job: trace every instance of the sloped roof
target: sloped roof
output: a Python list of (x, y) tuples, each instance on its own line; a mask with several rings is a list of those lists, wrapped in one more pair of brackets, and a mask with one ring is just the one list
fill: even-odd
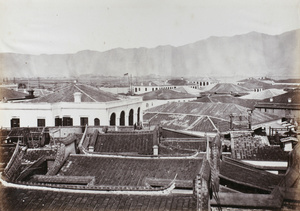
[(244, 99), (251, 99), (262, 100), (273, 97), (284, 94), (285, 92), (286, 94), (286, 92), (280, 89), (266, 89), (268, 90), (264, 90), (260, 92), (253, 92), (247, 95), (242, 96), (239, 98)]
[(272, 87), (272, 85), (268, 83), (266, 83), (262, 81), (255, 79), (247, 79), (249, 80), (245, 80), (243, 84), (240, 84), (241, 87), (248, 88), (248, 89), (259, 88), (268, 89)]
[(128, 157), (114, 157), (106, 156), (100, 157), (96, 156), (76, 155), (70, 155), (61, 169), (58, 174), (68, 176), (95, 176), (95, 181), (94, 185), (113, 186), (128, 186), (132, 187), (137, 186), (148, 186), (145, 182), (145, 178), (166, 179), (172, 180), (175, 178), (179, 180), (187, 180), (191, 181), (194, 179), (200, 168), (202, 163), (202, 158), (197, 157), (181, 159), (183, 158), (162, 158)]
[(254, 106), (256, 103), (256, 101), (242, 98), (243, 97), (238, 98), (231, 95), (209, 95), (211, 96), (206, 96), (199, 98), (193, 102), (204, 102), (221, 103), (233, 103), (242, 106), (250, 108), (254, 108)]
[(179, 87), (173, 90), (176, 91), (184, 93), (191, 94), (196, 96), (200, 96), (199, 95), (201, 91), (198, 89), (196, 89), (188, 87)]
[(99, 90), (97, 88), (90, 86), (82, 84), (77, 84), (71, 83), (55, 91), (55, 92), (30, 101), (28, 102), (32, 103), (47, 102), (47, 103), (66, 102), (74, 102), (74, 95), (72, 95), (76, 92), (80, 92), (82, 94), (81, 98), (81, 102), (106, 102), (110, 101), (119, 100), (118, 96), (110, 93)]
[(250, 90), (241, 86), (230, 83), (219, 83), (214, 86), (214, 87), (209, 90), (208, 91), (208, 92), (215, 93), (248, 93), (252, 90)]
[(171, 79), (167, 81), (169, 83), (167, 84), (174, 85), (179, 85), (177, 86), (182, 85), (187, 85), (188, 83), (188, 81), (180, 79)]
[(80, 192), (49, 191), (45, 190), (13, 188), (9, 188), (1, 186), (1, 194), (0, 203), (3, 210), (24, 210), (26, 207), (26, 210), (70, 210), (175, 210), (196, 210), (196, 201), (192, 194), (179, 194), (157, 195), (143, 195), (113, 194), (109, 193), (105, 194), (94, 194), (90, 193), (88, 194)]
[[(248, 115), (249, 108), (229, 103), (213, 103), (191, 102), (172, 102), (174, 103), (169, 103), (147, 110), (144, 116), (144, 120), (148, 121), (152, 124), (160, 124), (164, 127), (172, 129), (183, 130), (199, 131), (212, 132), (216, 132), (216, 127), (221, 131), (225, 131), (229, 129), (230, 125), (229, 123), (231, 114), (242, 115)], [(254, 110), (251, 116), (253, 125), (279, 119), (279, 117), (274, 115)], [(239, 122), (235, 122), (233, 123), (239, 124)]]
[[(288, 99), (291, 98), (291, 104), (300, 104), (300, 90), (296, 89), (297, 90), (293, 90), (283, 94), (273, 97), (273, 103), (288, 103)], [(270, 102), (270, 99), (266, 99), (261, 102)]]
[[(284, 94), (273, 97), (272, 96), (273, 100), (274, 101), (270, 102), (270, 98), (264, 100), (258, 103), (255, 107), (259, 108), (263, 108), (282, 109), (294, 109), (299, 110), (300, 108), (300, 90), (293, 90)], [(292, 102), (288, 102), (288, 99), (292, 100), (290, 101)]]
[(225, 178), (237, 183), (238, 184), (242, 184), (268, 191), (271, 191), (274, 187), (275, 186), (279, 184), (283, 177), (278, 175), (273, 174), (266, 171), (257, 169), (245, 163), (229, 159), (226, 159), (221, 162), (220, 169), (220, 176), (221, 178)]
[(9, 89), (1, 87), (0, 88), (0, 99), (3, 99), (5, 97), (7, 99), (12, 99), (25, 98), (26, 94), (27, 95), (29, 94), (24, 93)]
[(146, 93), (141, 96), (143, 96), (143, 100), (155, 100), (153, 99), (160, 100), (179, 99), (188, 98), (194, 98), (197, 96), (186, 93), (179, 92), (167, 89), (160, 89), (158, 90)]

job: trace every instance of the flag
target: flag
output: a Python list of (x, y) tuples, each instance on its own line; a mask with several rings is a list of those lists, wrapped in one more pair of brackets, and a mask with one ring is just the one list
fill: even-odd
[(125, 73), (124, 76), (128, 76), (128, 73)]

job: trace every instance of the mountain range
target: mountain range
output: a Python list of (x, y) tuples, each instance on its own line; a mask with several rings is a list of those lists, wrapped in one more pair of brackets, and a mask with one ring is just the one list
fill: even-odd
[(296, 78), (300, 76), (300, 29), (277, 35), (269, 35), (255, 32), (229, 37), (213, 37), (193, 43), (178, 47), (170, 46), (159, 46), (155, 48), (135, 48), (127, 49), (117, 48), (102, 52), (88, 50), (84, 50), (73, 54), (53, 54), (31, 55), (12, 53), (0, 53), (0, 73), (2, 77), (33, 77), (66, 76), (77, 77), (83, 74), (121, 76), (126, 73), (138, 76), (151, 74), (177, 76), (189, 76), (200, 77), (205, 76), (214, 77), (243, 76), (247, 77), (264, 76), (272, 77), (277, 76), (283, 76)]

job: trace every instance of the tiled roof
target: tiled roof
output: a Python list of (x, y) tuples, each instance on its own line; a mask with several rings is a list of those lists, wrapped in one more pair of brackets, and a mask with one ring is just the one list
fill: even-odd
[[(233, 103), (237, 105), (243, 106), (249, 108), (254, 108), (254, 106), (256, 103), (256, 101), (242, 98), (243, 97), (237, 98), (239, 97), (234, 97), (231, 95), (210, 95), (212, 96), (207, 96), (199, 98), (193, 102), (204, 102), (221, 103)], [(248, 96), (247, 94), (246, 96)]]
[(226, 159), (221, 162), (220, 171), (220, 177), (226, 178), (231, 180), (237, 183), (238, 184), (242, 184), (258, 188), (265, 190), (271, 190), (282, 180), (282, 176), (280, 176), (261, 170), (254, 168), (249, 165), (237, 161), (233, 161)]
[(171, 79), (167, 81), (169, 84), (177, 86), (178, 85), (185, 85), (189, 83), (185, 80), (177, 79)]
[(240, 85), (242, 87), (249, 89), (259, 88), (268, 89), (272, 87), (272, 85), (268, 83), (266, 83), (256, 79), (253, 79), (249, 80)]
[(32, 133), (36, 134), (37, 133), (41, 133), (43, 129), (44, 128), (34, 127), (19, 127), (21, 128), (16, 127), (14, 128), (12, 128), (8, 135), (10, 137), (24, 136), (29, 134)]
[(208, 92), (215, 93), (248, 93), (252, 90), (250, 90), (241, 86), (229, 83), (217, 83), (212, 89), (208, 90)]
[(179, 99), (188, 98), (194, 98), (197, 96), (186, 93), (176, 91), (172, 90), (164, 89), (160, 89), (155, 91), (143, 94), (143, 100), (151, 100), (155, 99), (160, 100)]
[(174, 90), (174, 91), (178, 91), (179, 92), (191, 94), (196, 96), (200, 96), (199, 95), (201, 91), (198, 89), (196, 89), (184, 86), (185, 87), (179, 87), (175, 89)]
[(143, 158), (129, 157), (125, 158), (89, 156), (75, 155), (70, 155), (64, 165), (59, 172), (58, 175), (74, 176), (95, 176), (95, 185), (126, 186), (146, 186), (145, 181), (146, 178), (166, 179), (174, 179), (175, 177), (179, 180), (193, 180), (198, 172), (202, 162), (201, 158), (180, 159), (174, 158)]
[(0, 183), (0, 205), (1, 209), (8, 211), (21, 210), (85, 210), (89, 211), (96, 210), (167, 210), (196, 210), (196, 201), (192, 194), (187, 195), (183, 194), (155, 195), (138, 195), (116, 194), (86, 194), (86, 193), (54, 191), (38, 190), (34, 190), (11, 188), (3, 187)]
[(25, 98), (26, 94), (27, 96), (28, 94), (20, 92), (5, 88), (1, 87), (0, 88), (0, 99), (3, 99), (5, 97), (7, 99), (12, 99)]
[[(288, 103), (288, 99), (291, 98), (291, 103), (289, 104), (300, 104), (300, 90), (293, 90), (291, 91), (290, 91), (286, 93), (273, 97), (271, 98), (273, 98), (273, 102), (271, 103)], [(270, 99), (266, 99), (261, 102), (270, 102)]]
[(55, 91), (55, 92), (30, 101), (28, 102), (34, 103), (45, 102), (49, 103), (64, 102), (74, 102), (74, 95), (72, 95), (76, 92), (80, 92), (82, 94), (81, 98), (81, 102), (103, 102), (119, 100), (118, 96), (110, 93), (99, 90), (97, 88), (90, 86), (82, 84), (78, 84), (70, 83), (68, 85), (64, 86), (60, 89)]
[(239, 98), (246, 99), (251, 99), (262, 100), (273, 97), (286, 93), (286, 92), (280, 89), (266, 89), (268, 90), (264, 90), (260, 92), (253, 92), (247, 95), (242, 96)]
[[(155, 107), (150, 109), (145, 113), (144, 118), (145, 121), (150, 121), (150, 124), (161, 124), (162, 127), (166, 127), (172, 129), (197, 131), (216, 132), (217, 127), (221, 132), (230, 129), (230, 125), (229, 123), (231, 114), (242, 115), (248, 115), (248, 108), (240, 106), (235, 104), (225, 103), (212, 103), (190, 102), (174, 102)], [(276, 120), (280, 117), (273, 115), (255, 110), (252, 113), (252, 124), (257, 124), (275, 120)], [(233, 123), (239, 124), (239, 122), (235, 122)]]
[(104, 134), (99, 134), (95, 143), (94, 150), (96, 152), (117, 153), (121, 153), (123, 152), (130, 153), (148, 154), (152, 154), (153, 140), (153, 133), (136, 133), (138, 134), (132, 133), (115, 133), (111, 134), (108, 133)]

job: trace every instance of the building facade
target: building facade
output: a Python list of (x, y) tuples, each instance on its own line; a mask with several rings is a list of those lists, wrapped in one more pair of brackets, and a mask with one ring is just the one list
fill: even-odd
[(119, 99), (115, 96), (89, 87), (85, 87), (82, 85), (74, 85), (74, 87), (68, 88), (61, 93), (57, 92), (46, 96), (29, 101), (2, 103), (0, 105), (0, 113), (1, 117), (0, 122), (0, 127), (28, 127), (61, 126), (76, 126), (93, 125), (97, 126), (102, 125), (107, 125), (128, 126), (133, 125), (138, 122), (142, 121), (142, 98), (127, 98)]

